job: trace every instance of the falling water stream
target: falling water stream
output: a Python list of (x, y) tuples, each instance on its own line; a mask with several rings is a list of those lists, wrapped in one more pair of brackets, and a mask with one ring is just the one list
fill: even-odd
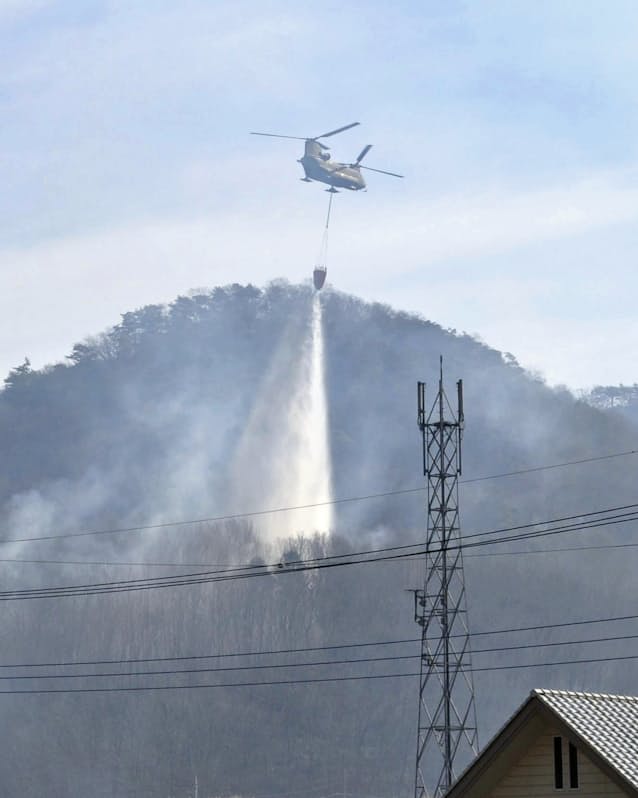
[[(329, 439), (329, 420), (325, 374), (325, 364), (322, 307), (319, 293), (315, 293), (313, 300), (311, 341), (310, 376), (308, 383), (306, 417), (300, 420), (305, 439), (299, 458), (306, 463), (300, 468), (298, 491), (299, 495), (314, 496), (316, 501), (324, 497), (325, 502), (332, 499), (331, 461)], [(333, 505), (327, 504), (313, 508), (311, 517), (315, 528), (320, 531), (327, 531), (333, 528)]]
[(233, 462), (233, 504), (243, 511), (286, 508), (300, 508), (257, 517), (254, 522), (256, 530), (270, 541), (299, 533), (329, 532), (333, 527), (333, 507), (328, 503), (332, 497), (332, 486), (328, 412), (325, 373), (324, 337), (321, 296), (316, 292), (312, 300), (310, 321), (300, 342), (286, 335), (256, 396), (256, 401)]

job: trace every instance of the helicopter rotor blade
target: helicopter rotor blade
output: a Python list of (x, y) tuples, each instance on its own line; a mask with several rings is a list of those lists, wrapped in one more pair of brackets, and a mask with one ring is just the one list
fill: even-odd
[(317, 139), (329, 137), (359, 125), (359, 122), (355, 122), (339, 128), (318, 136), (314, 138)]
[(351, 164), (351, 167), (355, 167), (359, 166), (364, 157), (365, 157), (372, 147), (374, 145), (368, 144), (364, 148), (360, 153), (356, 159), (355, 163)]
[(373, 167), (360, 166), (361, 169), (367, 169), (367, 170), (387, 175), (392, 176), (399, 178), (404, 178), (404, 175), (402, 175), (388, 171), (372, 168)]
[(274, 137), (287, 139), (304, 140), (308, 140), (304, 137), (298, 137), (285, 135), (251, 131), (250, 134), (252, 135), (256, 135), (270, 137)]

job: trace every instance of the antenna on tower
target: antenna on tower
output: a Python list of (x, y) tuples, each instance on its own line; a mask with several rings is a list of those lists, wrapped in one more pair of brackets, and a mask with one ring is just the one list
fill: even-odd
[(471, 654), (466, 605), (458, 495), (458, 483), (462, 465), (461, 448), (464, 419), (462, 380), (457, 381), (457, 409), (453, 410), (443, 387), (443, 360), (441, 356), (438, 390), (431, 406), (426, 405), (426, 383), (418, 382), (418, 423), (423, 443), (423, 468), (427, 481), (427, 508), (428, 514), (424, 587), (414, 592), (416, 621), (421, 627), (421, 649), (415, 787), (415, 798), (441, 798), (451, 786), (458, 772), (457, 762), (463, 766), (479, 752), (473, 682), (471, 672)]

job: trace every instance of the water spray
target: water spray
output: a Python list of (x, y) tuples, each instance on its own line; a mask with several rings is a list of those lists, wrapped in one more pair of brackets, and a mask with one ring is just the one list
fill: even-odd
[[(282, 333), (280, 348), (275, 353), (267, 374), (255, 395), (259, 398), (253, 408), (234, 459), (232, 505), (247, 507), (295, 507), (332, 501), (333, 496), (325, 365), (324, 338), (321, 295), (316, 292), (308, 306), (309, 314), (303, 322), (303, 331), (289, 327)], [(328, 533), (334, 528), (332, 504), (272, 515), (260, 520), (257, 530), (270, 541), (297, 534)]]

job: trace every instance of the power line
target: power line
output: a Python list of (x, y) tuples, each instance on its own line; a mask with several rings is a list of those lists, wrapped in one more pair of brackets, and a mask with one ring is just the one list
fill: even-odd
[(612, 616), (590, 619), (581, 619), (573, 621), (562, 622), (551, 624), (543, 624), (521, 627), (512, 627), (486, 631), (473, 632), (471, 637), (478, 637), (534, 631), (545, 631), (550, 629), (554, 629), (606, 623), (611, 623), (629, 621), (638, 619), (638, 614), (630, 614), (622, 616)]
[[(22, 559), (0, 558), (0, 563), (25, 564), (76, 565), (80, 566), (109, 567), (124, 566), (128, 567), (177, 568), (195, 568), (199, 567), (210, 568), (233, 568), (233, 563), (191, 562), (109, 561), (65, 560), (31, 559)], [(510, 551), (468, 554), (464, 556), (470, 558), (554, 553), (583, 552), (588, 551), (638, 548), (638, 543), (624, 543), (622, 544), (602, 544), (565, 547), (540, 548)], [(250, 568), (251, 564), (246, 564), (240, 567)]]
[[(67, 667), (107, 665), (141, 664), (229, 658), (285, 655), (362, 648), (409, 644), (421, 642), (419, 637), (368, 642), (352, 642), (320, 646), (207, 654), (118, 659), (81, 660), (33, 663), (0, 664), (0, 669), (19, 669), (49, 667)], [(610, 616), (606, 617), (520, 627), (510, 627), (474, 632), (471, 637), (495, 636), (533, 631), (544, 631), (589, 625), (606, 624), (638, 620), (638, 614), (619, 616)], [(476, 653), (483, 653), (510, 650), (517, 647), (501, 647), (497, 648), (476, 650)], [(560, 641), (560, 644), (570, 644), (584, 641)], [(628, 639), (633, 636), (628, 636), (607, 639)], [(601, 637), (596, 641), (603, 641)]]
[(393, 674), (327, 677), (304, 679), (291, 679), (276, 681), (266, 681), (231, 683), (138, 686), (116, 687), (68, 688), (44, 688), (9, 690), (0, 690), (0, 695), (7, 694), (39, 694), (72, 693), (110, 693), (175, 690), (186, 689), (242, 687), (251, 687), (318, 683), (363, 681), (380, 679), (418, 676), (418, 674), (410, 673), (399, 673)]
[[(472, 533), (463, 537), (464, 541), (469, 539), (510, 532), (532, 529), (539, 526), (547, 526), (581, 518), (591, 519), (595, 516), (613, 513), (619, 513), (619, 515), (609, 516), (610, 520), (623, 519), (634, 520), (638, 503), (619, 506), (559, 517), (544, 521), (530, 522), (509, 527), (499, 528), (479, 533)], [(580, 522), (572, 526), (581, 527)], [(560, 527), (561, 532), (565, 527)]]
[[(410, 654), (335, 660), (324, 660), (288, 663), (275, 663), (252, 665), (238, 665), (218, 667), (169, 669), (165, 670), (153, 670), (87, 673), (9, 675), (0, 677), (0, 681), (56, 679), (120, 678), (125, 677), (188, 675), (208, 673), (230, 673), (250, 671), (273, 670), (380, 663), (395, 662), (418, 659), (420, 654), (416, 652)], [(638, 634), (576, 640), (558, 641), (481, 649), (475, 649), (471, 654), (497, 653), (550, 647), (606, 643), (638, 639)]]
[(596, 644), (606, 642), (614, 642), (638, 639), (638, 634), (622, 635), (576, 640), (567, 640), (539, 642), (509, 646), (478, 649), (473, 649), (471, 654), (497, 653), (551, 647), (575, 645), (579, 645)]
[[(7, 539), (0, 539), (0, 545), (10, 545), (16, 543), (23, 543), (115, 534), (122, 534), (222, 522), (317, 508), (389, 497), (421, 493), (425, 491), (425, 487), (419, 487), (393, 490), (298, 505), (205, 517), (134, 526), (75, 532), (41, 536)], [(557, 463), (544, 465), (477, 477), (459, 481), (459, 484), (469, 484), (584, 464), (608, 460), (638, 454), (638, 450), (630, 450)]]
[(169, 662), (247, 657), (285, 655), (357, 648), (377, 647), (418, 642), (417, 638), (407, 638), (387, 641), (348, 643), (320, 646), (269, 650), (207, 654), (168, 656), (125, 659), (111, 659), (32, 663), (0, 664), (0, 669), (12, 669), (50, 667), (62, 667), (108, 665), (137, 664), (160, 662)]
[[(187, 684), (175, 685), (144, 685), (120, 687), (44, 688), (0, 690), (0, 695), (24, 695), (90, 693), (118, 693), (181, 690), (277, 686), (308, 684), (350, 682), (400, 678), (414, 678), (420, 676), (418, 672), (402, 672), (385, 674), (369, 674), (352, 676), (322, 677), (265, 681)], [(556, 667), (638, 660), (638, 654), (608, 657), (575, 659), (546, 662), (538, 662), (493, 666), (468, 668), (467, 672), (494, 672), (508, 670), (529, 669), (541, 667)]]
[[(167, 562), (113, 561), (73, 560), (31, 559), (0, 558), (0, 563), (22, 564), (87, 566), (96, 567), (113, 567), (122, 566), (131, 567), (178, 568), (182, 567), (187, 568), (205, 567), (210, 568), (229, 568), (233, 567), (233, 563), (219, 563), (201, 562), (197, 563), (189, 562)], [(242, 567), (251, 567), (247, 564)]]
[[(421, 544), (414, 543), (400, 546), (388, 547), (294, 561), (236, 567), (214, 571), (204, 571), (185, 574), (172, 574), (167, 576), (43, 588), (13, 590), (0, 592), (0, 601), (7, 601), (46, 598), (55, 598), (129, 592), (151, 589), (220, 582), (257, 576), (287, 574), (367, 563), (409, 558), (426, 554), (426, 549), (404, 552)], [(638, 513), (634, 510), (623, 512), (638, 507), (638, 504), (627, 505), (525, 524), (468, 535), (463, 543), (446, 547), (450, 550), (461, 548), (466, 549), (597, 528), (638, 520)], [(533, 527), (542, 526), (581, 518), (587, 521), (532, 531)], [(500, 533), (527, 530), (522, 533), (490, 540), (472, 540), (476, 538), (490, 537)], [(380, 553), (384, 556), (371, 556)], [(602, 518), (593, 518), (606, 515)]]
[(565, 666), (579, 664), (592, 664), (636, 660), (638, 659), (638, 654), (623, 655), (608, 657), (592, 658), (546, 662), (526, 663), (522, 663), (496, 666), (472, 668), (473, 672), (491, 672), (507, 670), (515, 670), (527, 668), (548, 667)]
[(330, 660), (321, 660), (312, 662), (280, 663), (199, 668), (189, 668), (119, 672), (59, 674), (30, 674), (22, 676), (11, 675), (7, 676), (0, 676), (0, 681), (52, 679), (64, 679), (122, 677), (185, 675), (208, 673), (219, 673), (285, 669), (294, 668), (321, 667), (339, 665), (366, 664), (382, 662), (392, 662), (417, 659), (419, 654), (410, 654), (408, 655), (396, 655), (381, 657), (370, 657), (354, 659)]
[(603, 461), (638, 454), (638, 450), (627, 450), (627, 451), (596, 456), (546, 465), (515, 470), (507, 472), (472, 478), (459, 481), (459, 484), (467, 484), (508, 477), (528, 474), (538, 472), (566, 467)]
[(613, 516), (607, 519), (601, 519), (597, 521), (591, 521), (584, 524), (577, 524), (544, 530), (540, 530), (523, 534), (500, 538), (490, 541), (471, 542), (466, 545), (463, 545), (459, 548), (471, 548), (497, 544), (522, 540), (528, 540), (572, 532), (581, 532), (608, 526), (612, 526), (638, 520), (638, 514), (632, 513), (623, 517)]
[(587, 551), (638, 548), (638, 543), (625, 543), (623, 544), (604, 544), (564, 547), (543, 548), (511, 551), (469, 554), (464, 556), (472, 558), (483, 557), (505, 556), (556, 553), (581, 552)]
[[(57, 598), (121, 593), (168, 587), (188, 586), (215, 583), (262, 576), (273, 576), (362, 564), (383, 562), (425, 555), (425, 549), (381, 556), (367, 556), (375, 551), (365, 552), (363, 558), (355, 558), (351, 555), (333, 555), (328, 557), (290, 563), (282, 563), (182, 574), (173, 574), (162, 577), (154, 577), (87, 584), (3, 591), (0, 595), (0, 601), (7, 601), (46, 598)], [(561, 529), (545, 530), (486, 541), (463, 544), (464, 548), (491, 545), (571, 531), (579, 531), (638, 519), (636, 515), (616, 521), (603, 519), (595, 523)], [(418, 544), (410, 544), (409, 546), (393, 547), (392, 551), (408, 548), (412, 549)]]

